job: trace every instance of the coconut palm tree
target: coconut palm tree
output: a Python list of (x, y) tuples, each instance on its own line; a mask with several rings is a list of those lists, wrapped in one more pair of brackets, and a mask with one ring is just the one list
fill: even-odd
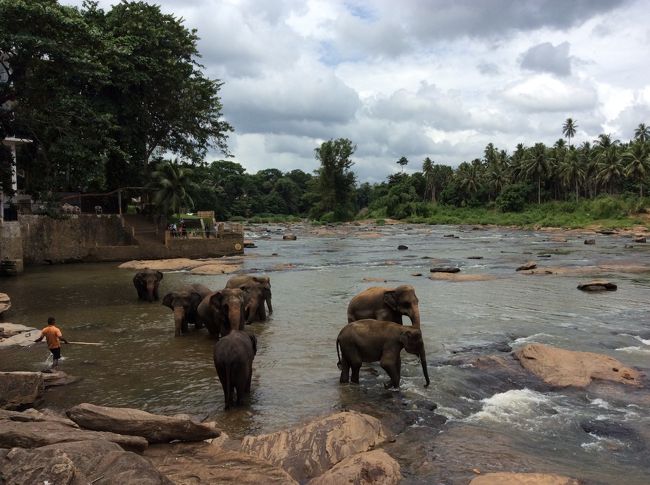
[(597, 180), (605, 186), (609, 186), (609, 193), (612, 193), (615, 185), (624, 175), (624, 170), (617, 144), (611, 144), (606, 149), (600, 150), (596, 158), (597, 162), (597, 171), (596, 176)]
[(567, 118), (562, 128), (563, 135), (568, 139), (569, 146), (571, 146), (571, 138), (575, 136), (576, 130), (578, 126), (576, 122), (571, 118)]
[(579, 197), (579, 184), (585, 179), (585, 170), (583, 166), (576, 150), (572, 149), (567, 154), (560, 166), (559, 170), (559, 174), (564, 182), (569, 186), (573, 183), (575, 186), (575, 200), (578, 201)]
[(625, 162), (627, 162), (624, 169), (625, 176), (632, 178), (638, 182), (639, 186), (639, 197), (643, 198), (643, 186), (647, 178), (648, 173), (650, 173), (650, 154), (648, 148), (648, 144), (640, 141), (640, 137), (638, 141), (632, 144), (628, 150), (623, 153), (622, 157)]
[(552, 158), (548, 156), (547, 149), (543, 143), (536, 143), (532, 148), (528, 150), (526, 157), (522, 162), (522, 166), (524, 173), (528, 176), (533, 176), (537, 178), (538, 194), (538, 204), (541, 204), (541, 182), (542, 178), (548, 175), (550, 171), (550, 165)]
[(635, 128), (634, 139), (643, 143), (647, 142), (650, 138), (650, 127), (649, 127), (644, 123), (640, 123), (636, 129)]
[(167, 161), (158, 165), (156, 169), (151, 175), (153, 180), (148, 187), (154, 190), (154, 204), (158, 207), (160, 214), (169, 215), (180, 212), (183, 208), (193, 207), (194, 204), (189, 192), (197, 186), (191, 181), (191, 170), (182, 167), (175, 163)]
[(423, 162), (422, 168), (422, 172), (425, 179), (426, 184), (425, 195), (425, 201), (430, 192), (432, 195), (432, 202), (436, 202), (434, 200), (432, 185), (433, 185), (433, 167), (434, 165), (432, 160), (427, 156)]

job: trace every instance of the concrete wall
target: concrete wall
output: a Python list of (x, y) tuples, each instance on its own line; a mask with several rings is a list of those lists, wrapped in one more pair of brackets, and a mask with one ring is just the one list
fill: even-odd
[(0, 224), (0, 258), (5, 257), (16, 260), (21, 259), (27, 264), (35, 264), (92, 261), (122, 261), (134, 259), (192, 258), (215, 257), (230, 255), (243, 254), (243, 234), (227, 234), (220, 238), (200, 239), (171, 239), (166, 243), (144, 242), (139, 245), (133, 237), (132, 230), (123, 226), (122, 218), (118, 215), (93, 215), (81, 214), (62, 219), (53, 219), (45, 216), (21, 215), (18, 222)]
[(9, 222), (3, 220), (0, 224), (0, 260), (7, 259), (14, 261), (22, 261), (23, 255), (21, 228), (19, 222), (15, 221)]
[(132, 235), (123, 227), (121, 218), (117, 215), (72, 215), (64, 219), (54, 219), (46, 216), (24, 215), (18, 216), (22, 234), (23, 258), (26, 264), (34, 264), (56, 262), (81, 261), (87, 257), (90, 249), (100, 246), (119, 246), (133, 244)]

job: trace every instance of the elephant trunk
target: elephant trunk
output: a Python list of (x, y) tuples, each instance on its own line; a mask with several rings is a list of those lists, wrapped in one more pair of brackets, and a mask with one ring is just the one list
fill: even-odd
[(173, 308), (173, 312), (175, 324), (175, 336), (181, 336), (181, 330), (183, 326), (183, 323), (185, 316), (184, 308), (182, 306), (178, 306)]
[(430, 381), (428, 373), (426, 357), (424, 348), (423, 347), (419, 355), (426, 384), (425, 383), (425, 387), (429, 387)]
[(154, 282), (147, 282), (146, 284), (147, 298), (150, 302), (154, 301), (155, 297), (155, 289), (156, 283)]
[(233, 304), (228, 306), (228, 317), (229, 325), (231, 330), (242, 330), (244, 325), (244, 317), (241, 309), (241, 305)]
[(409, 313), (409, 318), (410, 318), (412, 322), (412, 326), (415, 328), (420, 328), (420, 315), (419, 308), (416, 304), (416, 306), (414, 306), (412, 311), (410, 315)]

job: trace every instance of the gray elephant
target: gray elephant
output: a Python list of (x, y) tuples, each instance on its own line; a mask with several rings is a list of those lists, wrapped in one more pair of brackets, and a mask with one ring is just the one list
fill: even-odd
[(181, 336), (182, 333), (186, 333), (188, 329), (188, 324), (194, 324), (198, 329), (203, 325), (203, 321), (199, 318), (197, 310), (201, 302), (205, 296), (211, 293), (211, 290), (203, 285), (197, 284), (193, 284), (167, 294), (163, 297), (162, 304), (173, 310), (175, 326), (175, 336)]
[(162, 272), (145, 268), (144, 270), (137, 272), (133, 279), (133, 283), (137, 291), (139, 299), (151, 302), (159, 299), (158, 291), (160, 282), (163, 278), (163, 274)]
[(211, 336), (218, 338), (226, 335), (232, 330), (238, 330), (243, 329), (245, 316), (244, 303), (244, 291), (238, 288), (225, 288), (222, 290), (212, 292), (205, 296), (197, 308), (198, 317), (206, 326)]
[(411, 285), (403, 285), (395, 288), (373, 287), (367, 289), (358, 294), (350, 301), (347, 312), (348, 322), (352, 322), (363, 319), (374, 319), (394, 322), (402, 325), (402, 315), (406, 315), (410, 318), (413, 327), (420, 328), (420, 321), (419, 302), (414, 289)]
[(401, 367), (400, 353), (403, 348), (409, 353), (419, 356), (427, 387), (430, 383), (427, 367), (424, 345), (420, 329), (403, 326), (394, 322), (366, 319), (350, 323), (341, 330), (337, 339), (337, 353), (339, 360), (337, 365), (341, 370), (340, 383), (349, 383), (351, 369), (351, 382), (359, 384), (359, 372), (363, 362), (374, 362), (379, 361), (381, 366), (389, 375), (391, 382), (384, 387), (399, 387)]
[(244, 396), (250, 393), (252, 374), (252, 363), (257, 351), (257, 341), (255, 336), (240, 330), (233, 330), (214, 345), (213, 358), (215, 367), (224, 392), (225, 410), (229, 409), (232, 405), (236, 391), (236, 404), (241, 406)]
[[(261, 306), (265, 303), (268, 308), (268, 313), (273, 314), (270, 277), (266, 276), (240, 275), (229, 278), (225, 288), (238, 288), (245, 289), (255, 287), (259, 287), (261, 290)], [(248, 305), (251, 310), (251, 315), (258, 317), (250, 321), (266, 320), (266, 314), (263, 306), (260, 311), (258, 307), (260, 304), (259, 300), (260, 298), (256, 296), (255, 301), (251, 304)]]

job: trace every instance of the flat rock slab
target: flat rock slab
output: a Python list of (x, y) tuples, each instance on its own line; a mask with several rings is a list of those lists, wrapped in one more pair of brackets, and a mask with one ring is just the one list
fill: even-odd
[(432, 267), (430, 270), (431, 273), (456, 273), (460, 272), (460, 268), (456, 267), (445, 266), (441, 266), (439, 267)]
[(36, 331), (37, 329), (33, 327), (29, 327), (21, 324), (16, 324), (8, 322), (2, 322), (0, 325), (0, 335), (4, 335), (8, 337), (21, 333), (31, 331)]
[(320, 475), (344, 459), (352, 455), (369, 450), (385, 441), (386, 437), (380, 421), (371, 416), (353, 411), (339, 413), (312, 421), (303, 426), (284, 431), (258, 436), (245, 436), (241, 446), (242, 451), (280, 466), (294, 478), (300, 482)]
[(0, 408), (14, 410), (29, 407), (40, 400), (45, 389), (43, 375), (39, 372), (0, 372)]
[(295, 485), (299, 484), (288, 473), (281, 468), (243, 452), (226, 449), (205, 443), (188, 444), (184, 443), (166, 445), (154, 445), (145, 452), (145, 456), (150, 459), (157, 469), (177, 484), (195, 484), (199, 483), (212, 484), (248, 484), (253, 485), (264, 484)]
[(497, 473), (488, 473), (474, 478), (469, 485), (578, 485), (581, 483), (578, 480), (565, 476), (553, 474), (531, 473), (520, 473), (501, 472)]
[(4, 335), (6, 337), (0, 338), (0, 349), (15, 346), (20, 346), (25, 347), (33, 345), (36, 338), (40, 335), (40, 331), (38, 329), (21, 325), (9, 323), (1, 323), (0, 328), (5, 330), (0, 331), (0, 335)]
[(10, 448), (14, 447), (27, 448), (34, 448), (66, 442), (101, 440), (113, 442), (125, 449), (141, 452), (148, 446), (147, 440), (141, 437), (133, 436), (127, 436), (113, 433), (81, 430), (56, 421), (32, 422), (18, 422), (11, 420), (1, 420), (0, 425), (0, 448)]
[(308, 482), (308, 485), (337, 485), (344, 484), (373, 485), (397, 485), (402, 479), (399, 463), (383, 450), (379, 449), (354, 455), (345, 459), (337, 464), (330, 470)]
[(220, 264), (237, 265), (243, 262), (242, 257), (234, 257), (232, 258), (223, 258), (205, 259), (197, 260), (185, 258), (179, 258), (155, 260), (133, 260), (120, 264), (117, 268), (126, 269), (135, 269), (137, 270), (148, 269), (164, 271), (172, 271), (191, 270), (201, 266), (213, 264)]
[(588, 282), (580, 284), (576, 287), (580, 290), (593, 292), (598, 291), (617, 291), (617, 285), (606, 280), (593, 280)]
[(83, 378), (76, 376), (72, 376), (62, 371), (58, 370), (52, 370), (54, 371), (42, 372), (43, 377), (45, 386), (46, 389), (50, 387), (55, 387), (72, 384), (81, 380)]
[(572, 386), (577, 387), (586, 387), (595, 379), (611, 381), (631, 385), (639, 386), (641, 382), (640, 373), (636, 370), (625, 366), (619, 361), (611, 357), (596, 353), (572, 351), (536, 343), (526, 345), (515, 352), (515, 356), (523, 367), (537, 376), (550, 385), (560, 387)]
[(206, 264), (192, 268), (190, 272), (191, 274), (202, 275), (227, 274), (232, 273), (241, 269), (241, 265), (235, 264), (211, 263), (210, 264)]
[(66, 414), (69, 418), (83, 428), (99, 431), (107, 431), (124, 435), (139, 436), (144, 438), (150, 443), (166, 443), (174, 440), (185, 441), (201, 441), (206, 439), (215, 438), (220, 435), (220, 431), (211, 425), (193, 421), (188, 415), (162, 416), (131, 408), (115, 408), (83, 403), (67, 410)]
[(14, 448), (0, 456), (0, 467), (5, 484), (57, 484), (78, 485), (86, 484), (103, 485), (115, 484), (126, 485), (173, 485), (172, 481), (160, 472), (146, 459), (134, 453), (124, 451), (119, 445), (106, 441), (97, 440), (56, 444), (33, 449)]

